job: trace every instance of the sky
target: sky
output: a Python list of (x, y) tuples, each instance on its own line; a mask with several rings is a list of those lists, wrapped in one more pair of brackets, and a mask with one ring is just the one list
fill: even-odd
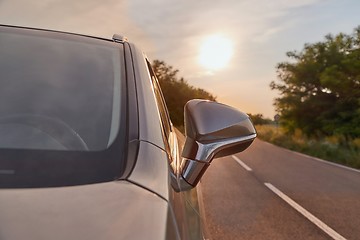
[[(278, 95), (277, 91), (272, 91), (269, 86), (270, 82), (277, 79), (276, 68), (278, 63), (289, 60), (286, 56), (286, 51), (301, 51), (305, 43), (314, 43), (323, 40), (326, 34), (351, 33), (355, 27), (360, 26), (360, 1), (356, 0), (246, 0), (200, 0), (196, 1), (184, 0), (78, 0), (74, 1), (56, 0), (31, 1), (25, 0), (0, 0), (0, 24), (5, 24), (44, 28), (110, 38), (115, 33), (127, 36), (130, 41), (137, 44), (151, 60), (159, 59), (179, 70), (179, 77), (183, 77), (191, 85), (205, 89), (217, 97), (218, 101), (232, 106), (244, 112), (255, 114), (259, 113), (272, 119), (275, 113), (273, 101)], [(199, 61), (200, 50), (206, 40), (215, 34), (231, 41), (232, 51), (230, 61), (225, 67), (218, 69), (210, 69), (203, 66)]]

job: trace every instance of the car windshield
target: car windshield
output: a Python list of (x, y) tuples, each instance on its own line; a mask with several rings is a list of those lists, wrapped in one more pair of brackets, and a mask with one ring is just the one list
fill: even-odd
[(107, 149), (115, 139), (119, 128), (121, 91), (120, 82), (121, 71), (120, 47), (113, 43), (85, 37), (74, 37), (63, 34), (29, 30), (21, 31), (0, 31), (0, 149), (28, 149), (74, 151), (96, 151)]
[(125, 168), (125, 150), (126, 125), (125, 96), (125, 77), (123, 44), (111, 41), (72, 34), (14, 27), (0, 26), (0, 188), (56, 187), (110, 181), (120, 178)]

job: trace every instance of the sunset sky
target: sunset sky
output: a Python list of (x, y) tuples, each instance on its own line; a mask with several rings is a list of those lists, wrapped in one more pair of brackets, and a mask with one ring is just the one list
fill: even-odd
[[(7, 24), (54, 29), (111, 38), (114, 33), (126, 35), (130, 41), (138, 44), (150, 58), (162, 60), (180, 70), (179, 74), (192, 85), (203, 88), (217, 96), (218, 101), (228, 104), (248, 113), (261, 113), (268, 117), (272, 118), (275, 112), (272, 103), (278, 92), (270, 91), (269, 84), (272, 80), (276, 80), (276, 63), (287, 60), (285, 52), (295, 50), (301, 50), (304, 44), (319, 41), (328, 33), (351, 33), (354, 28), (360, 24), (360, 0), (271, 0), (226, 0), (220, 1), (210, 0), (202, 1), (174, 0), (134, 0), (130, 1), (120, 0), (79, 0), (75, 1), (53, 0), (34, 1), (20, 0), (0, 0), (0, 24)], [(220, 45), (229, 45), (223, 49), (217, 46), (219, 42), (213, 47), (223, 52), (229, 51), (229, 56), (223, 56), (230, 61), (222, 66), (201, 63), (199, 55), (206, 41), (215, 37), (223, 39)]]

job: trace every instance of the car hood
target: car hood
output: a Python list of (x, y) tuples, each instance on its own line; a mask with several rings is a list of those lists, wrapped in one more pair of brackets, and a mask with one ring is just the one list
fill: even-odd
[(95, 239), (165, 239), (168, 206), (166, 201), (154, 194), (126, 181), (113, 182), (69, 187), (26, 189), (0, 189), (0, 239), (4, 240), (13, 239), (54, 239), (84, 239), (88, 240)]

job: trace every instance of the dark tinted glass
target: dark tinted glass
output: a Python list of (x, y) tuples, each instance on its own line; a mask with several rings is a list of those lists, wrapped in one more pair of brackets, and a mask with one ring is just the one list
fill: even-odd
[(0, 32), (0, 148), (31, 149), (62, 150), (77, 150), (82, 151), (106, 149), (116, 137), (119, 128), (120, 116), (120, 50), (116, 45), (98, 44), (88, 41), (81, 41), (70, 38), (55, 38), (43, 35)]

